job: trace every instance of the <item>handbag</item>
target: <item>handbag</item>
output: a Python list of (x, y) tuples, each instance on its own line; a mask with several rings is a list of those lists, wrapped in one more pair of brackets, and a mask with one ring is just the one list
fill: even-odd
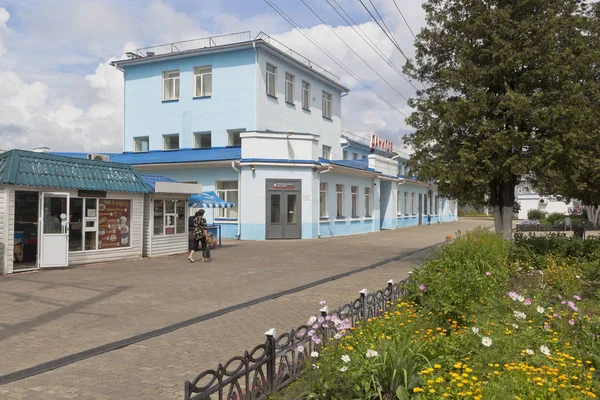
[(203, 258), (208, 259), (210, 258), (210, 247), (207, 242), (207, 244), (202, 251), (202, 254)]

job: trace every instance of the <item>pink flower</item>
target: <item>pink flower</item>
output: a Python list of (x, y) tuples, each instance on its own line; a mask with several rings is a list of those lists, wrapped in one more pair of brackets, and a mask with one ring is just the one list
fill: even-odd
[(422, 283), (420, 286), (419, 284), (419, 289), (422, 291), (426, 290), (425, 289), (425, 287)]
[(507, 295), (513, 300), (517, 300), (517, 299), (519, 295), (515, 292), (508, 292)]
[(569, 319), (568, 321), (569, 325), (573, 326), (575, 323), (576, 322), (572, 319)]
[(562, 300), (564, 301), (561, 301), (562, 306), (563, 305), (566, 304), (566, 301)]
[(561, 295), (557, 295), (558, 299), (562, 299), (562, 296)]
[(524, 302), (525, 305), (531, 305), (532, 302), (530, 298), (526, 298)]
[(546, 324), (543, 325), (543, 328), (546, 330), (550, 330), (550, 325), (546, 323)]
[(491, 276), (491, 272), (489, 271), (488, 271), (484, 274), (487, 276)]
[(319, 302), (321, 306), (322, 304), (322, 306), (326, 304), (326, 300), (323, 299)]
[(577, 295), (572, 296), (578, 301), (582, 300), (580, 299), (582, 298)]

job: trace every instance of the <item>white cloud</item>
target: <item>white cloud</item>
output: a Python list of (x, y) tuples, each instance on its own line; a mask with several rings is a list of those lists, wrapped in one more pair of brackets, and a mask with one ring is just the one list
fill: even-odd
[(10, 18), (10, 14), (8, 12), (5, 8), (0, 7), (0, 56), (6, 52), (6, 49), (4, 45), (4, 41), (10, 32), (9, 27), (8, 29), (7, 23)]

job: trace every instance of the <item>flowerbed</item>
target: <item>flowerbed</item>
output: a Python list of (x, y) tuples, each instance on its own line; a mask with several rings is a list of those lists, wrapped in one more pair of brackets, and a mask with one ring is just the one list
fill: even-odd
[(339, 321), (316, 321), (318, 328), (313, 332), (313, 341), (323, 341), (320, 351), (310, 355), (305, 376), (282, 398), (373, 399), (435, 399), (439, 398), (504, 399), (573, 399), (596, 398), (600, 388), (600, 307), (598, 303), (600, 284), (594, 280), (599, 273), (597, 262), (587, 255), (565, 257), (555, 252), (543, 252), (518, 241), (513, 245), (490, 233), (478, 230), (461, 235), (442, 249), (413, 273), (408, 298), (389, 305), (382, 317), (360, 321), (355, 328)]

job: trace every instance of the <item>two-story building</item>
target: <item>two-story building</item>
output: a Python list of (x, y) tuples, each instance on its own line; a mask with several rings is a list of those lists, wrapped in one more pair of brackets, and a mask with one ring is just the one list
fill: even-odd
[(221, 224), (224, 237), (246, 239), (308, 238), (369, 232), (421, 224), (456, 220), (456, 202), (438, 198), (436, 187), (405, 176), (403, 165), (409, 155), (399, 156), (390, 142), (379, 139), (352, 138), (342, 132), (341, 99), (350, 92), (338, 77), (261, 32), (254, 40), (247, 32), (145, 48), (128, 54), (128, 59), (113, 62), (114, 66), (123, 72), (125, 84), (123, 154), (108, 154), (110, 160), (130, 164), (145, 174), (158, 174), (180, 182), (201, 184), (205, 190), (215, 191), (222, 199), (237, 204), (234, 208), (218, 209), (208, 215), (209, 222)]

